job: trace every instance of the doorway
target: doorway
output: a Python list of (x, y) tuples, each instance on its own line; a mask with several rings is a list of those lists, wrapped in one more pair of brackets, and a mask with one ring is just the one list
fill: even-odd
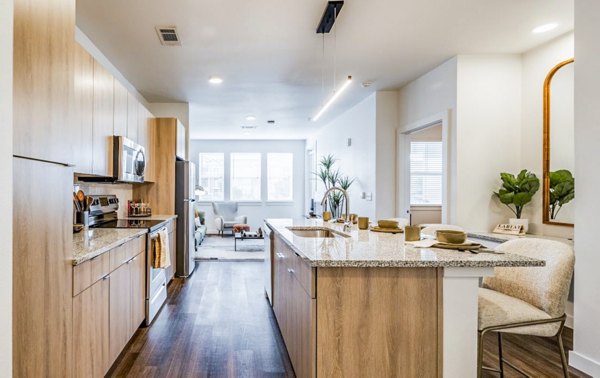
[(399, 161), (398, 188), (399, 207), (398, 213), (409, 219), (411, 224), (448, 223), (447, 199), (448, 155), (448, 114), (442, 114), (419, 121), (398, 132), (398, 157)]

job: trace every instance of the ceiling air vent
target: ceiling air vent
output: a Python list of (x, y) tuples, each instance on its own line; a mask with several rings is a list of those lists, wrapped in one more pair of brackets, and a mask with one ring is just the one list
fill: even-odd
[(156, 29), (159, 39), (162, 45), (169, 46), (181, 46), (181, 43), (177, 33), (176, 27), (172, 26), (157, 26)]
[(254, 125), (244, 125), (240, 127), (245, 130), (251, 129), (255, 129), (258, 127)]

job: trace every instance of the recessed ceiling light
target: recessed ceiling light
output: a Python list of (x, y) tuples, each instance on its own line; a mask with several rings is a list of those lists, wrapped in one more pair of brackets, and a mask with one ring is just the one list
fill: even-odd
[(252, 115), (249, 115), (245, 117), (246, 121), (254, 121), (256, 120), (256, 116)]
[(219, 77), (215, 76), (211, 76), (209, 79), (209, 83), (214, 84), (221, 84), (223, 81), (223, 79)]
[(557, 23), (550, 23), (542, 25), (541, 25), (533, 29), (532, 32), (533, 33), (537, 34), (542, 33), (555, 29), (558, 25)]

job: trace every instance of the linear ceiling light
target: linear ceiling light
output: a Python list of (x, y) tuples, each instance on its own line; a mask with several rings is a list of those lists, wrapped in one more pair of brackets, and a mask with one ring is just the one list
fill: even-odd
[(352, 76), (348, 76), (347, 79), (339, 89), (339, 90), (335, 91), (331, 97), (329, 99), (322, 107), (318, 112), (311, 120), (313, 121), (317, 121), (322, 115), (335, 101), (346, 89), (351, 83), (352, 81)]

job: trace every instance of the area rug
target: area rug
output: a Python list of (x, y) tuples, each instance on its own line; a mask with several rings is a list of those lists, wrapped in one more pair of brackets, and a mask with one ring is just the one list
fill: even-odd
[(237, 240), (237, 251), (234, 250), (234, 237), (230, 236), (220, 237), (222, 236), (207, 235), (206, 237), (195, 253), (195, 259), (200, 260), (212, 260), (233, 261), (264, 260), (264, 240)]

